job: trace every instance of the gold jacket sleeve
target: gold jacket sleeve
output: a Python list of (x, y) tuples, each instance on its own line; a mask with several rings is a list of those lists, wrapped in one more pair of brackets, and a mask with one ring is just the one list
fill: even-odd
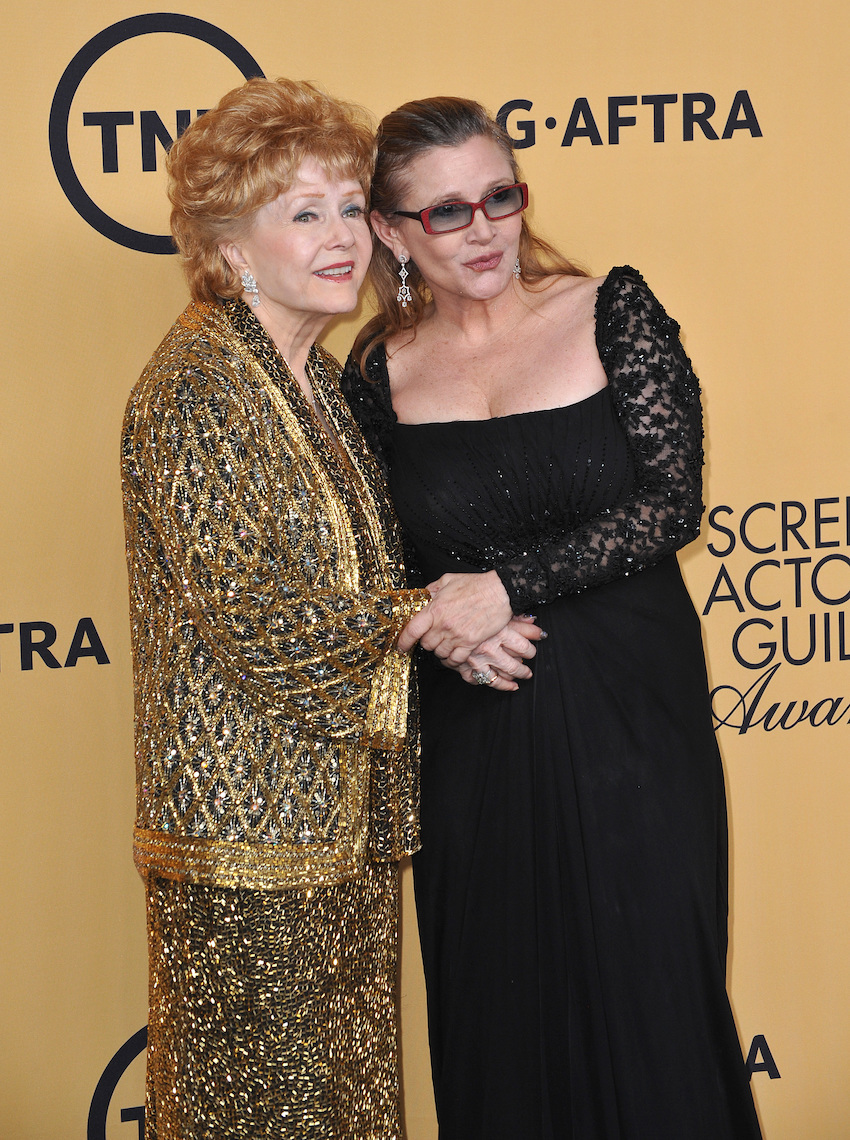
[[(394, 521), (357, 431), (334, 394), (338, 365), (317, 349), (308, 365), (331, 441), (257, 324), (232, 306), (190, 306), (158, 350), (130, 399), (123, 436), (123, 480), (133, 632), (139, 790), (137, 853), (142, 863), (183, 873), (188, 848), (198, 878), (220, 879), (209, 867), (233, 866), (242, 844), (309, 846), (337, 848), (337, 865), (350, 868), (365, 852), (372, 748), (407, 751), (409, 661), (393, 648), (400, 629), (429, 598), (425, 592), (404, 589)], [(411, 814), (401, 801), (381, 813), (395, 832), (394, 811)], [(242, 852), (243, 880), (256, 856)], [(378, 838), (375, 846), (393, 851), (398, 845)], [(201, 850), (228, 842), (228, 851)], [(271, 762), (278, 782), (264, 773)], [(405, 796), (415, 808), (414, 789)]]

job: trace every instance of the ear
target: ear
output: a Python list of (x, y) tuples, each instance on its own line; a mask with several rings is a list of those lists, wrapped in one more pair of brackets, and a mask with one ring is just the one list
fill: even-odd
[(398, 226), (390, 222), (377, 211), (373, 210), (370, 215), (370, 219), (373, 230), (381, 242), (389, 248), (397, 259), (402, 253), (409, 261), (410, 257), (409, 251), (399, 234)]
[(232, 242), (219, 242), (219, 249), (223, 256), (227, 262), (237, 275), (241, 275), (248, 267), (239, 244)]

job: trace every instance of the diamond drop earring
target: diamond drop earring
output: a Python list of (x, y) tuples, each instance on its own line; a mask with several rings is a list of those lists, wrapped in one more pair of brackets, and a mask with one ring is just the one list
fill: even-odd
[(258, 285), (256, 280), (250, 272), (247, 270), (241, 274), (241, 283), (245, 291), (254, 295), (251, 300), (252, 306), (257, 307), (260, 302)]
[(398, 275), (400, 280), (400, 284), (397, 296), (397, 300), (403, 308), (407, 306), (408, 302), (412, 302), (412, 295), (409, 287), (406, 283), (406, 279), (409, 275), (406, 266), (408, 259), (403, 253), (399, 257), (399, 266)]
[(513, 275), (516, 280), (519, 280), (521, 275), (521, 266), (519, 257), (517, 256), (513, 270)]

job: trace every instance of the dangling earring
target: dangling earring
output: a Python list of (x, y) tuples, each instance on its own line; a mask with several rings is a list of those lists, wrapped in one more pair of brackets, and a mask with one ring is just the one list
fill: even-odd
[(516, 280), (519, 280), (521, 275), (521, 266), (519, 257), (517, 256), (513, 270), (513, 275)]
[(403, 308), (407, 306), (408, 302), (412, 302), (412, 295), (409, 287), (406, 283), (406, 279), (409, 275), (406, 266), (408, 259), (404, 254), (400, 254), (398, 275), (400, 279), (400, 284), (397, 296), (397, 300)]
[(257, 307), (260, 302), (258, 285), (256, 280), (250, 272), (247, 270), (241, 274), (241, 281), (244, 291), (254, 294), (251, 300), (252, 306)]

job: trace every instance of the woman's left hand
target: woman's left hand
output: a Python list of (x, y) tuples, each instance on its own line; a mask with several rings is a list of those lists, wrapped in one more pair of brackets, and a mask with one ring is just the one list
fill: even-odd
[(406, 653), (418, 642), (451, 666), (461, 666), (477, 647), (504, 628), (511, 621), (512, 614), (507, 593), (495, 570), (484, 573), (446, 574), (427, 587), (433, 600), (412, 618), (402, 631), (398, 641), (398, 650)]
[(485, 685), (490, 688), (505, 692), (518, 690), (518, 681), (530, 679), (533, 673), (526, 662), (536, 655), (535, 642), (546, 637), (546, 633), (535, 624), (535, 619), (526, 615), (513, 617), (503, 630), (477, 647), (470, 655), (465, 663), (459, 666), (452, 666), (468, 684)]

